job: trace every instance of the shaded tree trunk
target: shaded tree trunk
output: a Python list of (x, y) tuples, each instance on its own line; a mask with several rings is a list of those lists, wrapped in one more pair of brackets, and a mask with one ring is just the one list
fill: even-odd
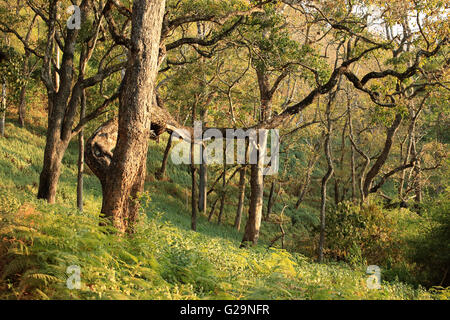
[[(221, 197), (219, 213), (218, 218), (217, 224), (221, 224), (223, 215), (225, 202), (226, 194), (225, 190), (226, 186), (226, 174), (224, 173), (222, 177), (222, 188)], [(224, 172), (226, 172), (225, 149), (224, 150), (224, 159), (223, 166)]]
[[(18, 108), (18, 120), (21, 127), (25, 127), (26, 107), (26, 100), (27, 82), (22, 87), (20, 91), (19, 101)], [(29, 50), (25, 50), (24, 58), (23, 62), (22, 71), (22, 76), (26, 79), (28, 79), (30, 75), (29, 60), (31, 54)], [(24, 45), (27, 46), (30, 38), (31, 34), (37, 15), (34, 15), (24, 40)]]
[(272, 181), (271, 183), (271, 187), (270, 189), (268, 201), (266, 215), (265, 219), (267, 220), (272, 211), (273, 207), (275, 200), (274, 202), (274, 197), (275, 181)]
[(161, 166), (160, 170), (158, 171), (157, 172), (155, 175), (158, 180), (162, 180), (164, 178), (167, 164), (172, 144), (172, 135), (170, 134), (165, 150)]
[(21, 88), (20, 92), (18, 108), (18, 119), (20, 127), (24, 127), (25, 126), (26, 110), (26, 85), (25, 85)]
[[(83, 211), (83, 183), (84, 161), (84, 153), (85, 149), (84, 134), (84, 129), (82, 129), (79, 134), (79, 152), (78, 165), (77, 188), (77, 208), (81, 211)], [(86, 96), (84, 90), (81, 97), (80, 121), (85, 117), (86, 103)]]
[(330, 94), (328, 103), (327, 104), (326, 114), (327, 124), (325, 139), (324, 144), (324, 151), (327, 162), (327, 171), (323, 177), (321, 183), (321, 199), (320, 222), (320, 233), (318, 251), (318, 261), (320, 264), (323, 260), (323, 254), (325, 242), (326, 215), (327, 188), (327, 184), (329, 180), (333, 174), (334, 170), (333, 162), (331, 152), (331, 147), (330, 142), (331, 136), (333, 129), (331, 117), (331, 106), (332, 102), (336, 96), (337, 91)]
[[(197, 168), (195, 164), (195, 139), (191, 139), (190, 148), (190, 157), (191, 179), (192, 183), (191, 198), (191, 208), (192, 212), (191, 221), (191, 229), (196, 231), (197, 227), (197, 208), (198, 204), (197, 191), (197, 183), (196, 179), (197, 173)], [(192, 108), (192, 123), (195, 124), (196, 114), (196, 102)]]
[(401, 123), (402, 118), (401, 114), (397, 114), (392, 125), (388, 128), (385, 142), (384, 147), (382, 152), (374, 164), (365, 176), (363, 186), (364, 199), (366, 199), (369, 194), (373, 179), (376, 177), (387, 160), (388, 156), (389, 156), (395, 134)]
[[(350, 161), (351, 171), (351, 183), (352, 199), (353, 203), (356, 199), (356, 177), (355, 156), (355, 149), (352, 143), (351, 145)], [(348, 108), (348, 118), (349, 132), (349, 136), (352, 137), (353, 135), (353, 127), (350, 108)]]
[[(301, 186), (297, 201), (295, 207), (297, 211), (300, 206), (300, 205), (303, 201), (305, 196), (309, 189), (311, 178), (312, 173), (315, 165), (319, 157), (315, 154), (311, 158), (308, 163), (308, 168), (306, 174), (305, 180), (302, 186)], [(317, 143), (317, 147), (318, 149), (318, 145)]]
[(327, 185), (328, 181), (333, 173), (333, 166), (331, 161), (330, 146), (330, 138), (328, 134), (325, 143), (325, 151), (327, 159), (328, 165), (328, 169), (326, 173), (322, 179), (321, 186), (321, 200), (320, 223), (320, 235), (318, 253), (318, 261), (321, 262), (323, 261), (323, 252), (325, 240), (326, 215), (326, 205), (327, 189)]
[(198, 204), (197, 193), (197, 183), (196, 181), (197, 169), (194, 163), (194, 149), (195, 145), (192, 139), (191, 144), (191, 178), (192, 182), (191, 199), (192, 216), (191, 219), (191, 229), (195, 231), (196, 231), (197, 225), (197, 208)]
[(4, 81), (2, 84), (1, 100), (0, 111), (0, 136), (3, 137), (4, 137), (5, 131), (5, 126), (6, 106), (6, 84)]
[[(207, 205), (207, 184), (208, 168), (207, 164), (203, 161), (200, 165), (199, 184), (199, 198), (198, 207), (199, 211), (206, 215)], [(203, 143), (201, 146), (201, 156), (203, 159), (204, 148)]]
[(208, 221), (211, 222), (212, 217), (215, 211), (215, 209), (219, 199), (219, 197), (217, 197), (212, 206), (210, 212), (208, 216)]

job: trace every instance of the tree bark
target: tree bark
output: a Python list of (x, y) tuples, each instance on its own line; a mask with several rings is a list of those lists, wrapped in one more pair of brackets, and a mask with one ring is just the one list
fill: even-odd
[(221, 195), (220, 206), (217, 224), (221, 224), (223, 215), (225, 202), (226, 194), (225, 190), (226, 186), (226, 173), (225, 175), (226, 169), (226, 160), (225, 162), (226, 157), (225, 148), (223, 152), (224, 154), (223, 165), (224, 173), (222, 177), (222, 186)]
[[(58, 83), (55, 83), (53, 54), (54, 50), (57, 25), (57, 1), (49, 1), (48, 6), (48, 14), (47, 21), (48, 29), (41, 70), (41, 78), (47, 90), (48, 104), (48, 123), (43, 168), (40, 175), (38, 198), (46, 199), (50, 204), (55, 202), (56, 190), (61, 168), (61, 161), (69, 143), (79, 132), (86, 122), (97, 117), (111, 100), (106, 100), (104, 104), (88, 116), (73, 129), (74, 122), (82, 91), (97, 84), (110, 75), (121, 70), (124, 64), (118, 64), (98, 69), (96, 74), (85, 79), (85, 70), (88, 62), (92, 56), (100, 30), (101, 19), (95, 19), (93, 32), (89, 34), (83, 34), (83, 43), (78, 42), (79, 29), (67, 29), (65, 33), (60, 35), (63, 39), (55, 42), (62, 45), (62, 56), (58, 74)], [(84, 0), (79, 4), (81, 17), (85, 18), (94, 3), (90, 1)], [(77, 55), (78, 71), (75, 64), (75, 53), (81, 46), (81, 53)]]
[(333, 128), (331, 117), (331, 105), (336, 96), (337, 92), (336, 90), (335, 92), (330, 94), (328, 104), (327, 102), (326, 114), (327, 124), (324, 145), (324, 151), (327, 162), (327, 171), (323, 177), (321, 183), (321, 200), (320, 223), (320, 233), (318, 251), (318, 261), (320, 264), (323, 260), (323, 253), (325, 242), (326, 215), (327, 188), (327, 184), (334, 172), (334, 168), (333, 164), (330, 141)]
[(266, 215), (265, 219), (267, 220), (272, 211), (275, 200), (274, 202), (274, 195), (275, 181), (272, 181), (271, 183), (271, 187), (270, 189), (268, 201)]
[[(206, 215), (207, 205), (207, 186), (208, 168), (207, 164), (203, 161), (200, 165), (199, 186), (199, 198), (198, 207), (199, 211)], [(201, 154), (202, 160), (203, 158), (204, 147), (202, 143), (201, 148)]]
[(55, 203), (58, 181), (61, 173), (62, 161), (66, 148), (67, 149), (69, 141), (65, 140), (61, 140), (61, 132), (58, 127), (58, 123), (49, 120), (49, 127), (47, 131), (46, 144), (44, 152), (43, 167), (40, 176), (37, 198), (47, 200), (47, 202), (51, 204)]
[(369, 193), (373, 179), (376, 177), (387, 160), (388, 156), (389, 156), (395, 134), (401, 123), (402, 118), (401, 114), (397, 114), (392, 125), (388, 129), (384, 147), (382, 152), (374, 164), (364, 177), (363, 190), (364, 196), (365, 200), (369, 194)]
[[(84, 137), (84, 129), (81, 129), (79, 136), (79, 153), (78, 164), (77, 187), (77, 208), (81, 211), (83, 211), (83, 187), (84, 157), (85, 146)], [(81, 97), (80, 121), (85, 117), (86, 103), (86, 98), (84, 90)]]
[[(21, 127), (25, 127), (26, 107), (26, 99), (27, 83), (24, 83), (20, 91), (19, 101), (18, 108), (18, 120)], [(26, 79), (28, 79), (30, 75), (29, 60), (31, 54), (29, 50), (25, 50), (24, 58), (23, 62), (22, 71), (22, 76)], [(24, 45), (27, 46), (29, 41), (34, 24), (36, 20), (37, 13), (33, 18), (29, 27), (26, 35), (24, 41)]]
[(4, 137), (5, 131), (5, 125), (6, 105), (6, 83), (4, 82), (3, 81), (2, 86), (1, 100), (0, 111), (0, 136), (3, 137)]
[(103, 195), (102, 213), (113, 221), (114, 226), (121, 232), (133, 232), (135, 223), (139, 212), (139, 194), (143, 189), (146, 171), (146, 163), (148, 147), (148, 141), (150, 137), (151, 112), (155, 82), (158, 71), (158, 60), (162, 21), (165, 7), (165, 0), (136, 0), (133, 2), (132, 19), (131, 44), (130, 56), (119, 99), (119, 115), (117, 141), (110, 165), (106, 169), (106, 177), (101, 178)]
[[(355, 156), (355, 149), (352, 143), (351, 145), (350, 163), (351, 169), (351, 181), (352, 199), (353, 203), (356, 199), (356, 177)], [(350, 107), (349, 106), (347, 110), (348, 114), (349, 136), (352, 137), (353, 135), (353, 127), (351, 113)], [(350, 101), (347, 102), (350, 103)]]
[(250, 179), (250, 194), (249, 214), (245, 229), (244, 236), (240, 247), (244, 247), (256, 245), (258, 240), (262, 217), (263, 203), (263, 161), (260, 150), (263, 147), (261, 141), (258, 141), (257, 163), (250, 165), (251, 170)]
[[(191, 178), (192, 183), (191, 198), (191, 206), (192, 210), (191, 225), (192, 230), (196, 231), (197, 227), (197, 208), (198, 204), (197, 191), (197, 184), (196, 180), (197, 172), (197, 168), (195, 164), (195, 136), (194, 139), (191, 139), (190, 148), (190, 156)], [(196, 111), (197, 103), (194, 103), (192, 110), (192, 123), (195, 124), (196, 115)]]
[(194, 151), (195, 151), (194, 147), (195, 147), (194, 141), (192, 138), (191, 145), (191, 178), (192, 182), (191, 199), (192, 216), (191, 219), (191, 229), (195, 231), (196, 231), (197, 227), (197, 208), (198, 204), (197, 193), (197, 185), (196, 181), (197, 169), (194, 163)]

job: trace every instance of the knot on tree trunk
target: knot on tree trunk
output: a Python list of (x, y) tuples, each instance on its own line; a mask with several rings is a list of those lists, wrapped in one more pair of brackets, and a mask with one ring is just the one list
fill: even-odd
[(107, 171), (111, 162), (113, 154), (113, 149), (115, 148), (118, 134), (118, 123), (117, 118), (113, 118), (101, 125), (86, 142), (85, 155), (86, 163), (92, 171), (100, 180), (103, 184), (107, 175)]
[[(92, 135), (86, 142), (85, 155), (86, 163), (92, 171), (100, 180), (103, 184), (108, 173), (108, 169), (112, 160), (113, 155), (113, 151), (116, 146), (118, 131), (118, 118), (115, 117), (102, 124)], [(163, 108), (161, 102), (158, 102), (157, 106), (151, 108), (151, 138), (156, 139), (162, 134), (167, 131), (170, 133), (179, 128), (185, 128), (177, 123), (167, 110)], [(188, 131), (193, 131), (190, 127)]]

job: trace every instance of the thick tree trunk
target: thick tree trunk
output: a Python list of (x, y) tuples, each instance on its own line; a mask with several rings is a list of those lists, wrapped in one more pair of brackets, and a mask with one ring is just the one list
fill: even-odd
[(250, 184), (251, 196), (250, 194), (249, 214), (245, 229), (245, 231), (241, 245), (241, 247), (246, 247), (250, 245), (256, 245), (258, 240), (262, 217), (263, 203), (263, 191), (264, 187), (263, 180), (263, 160), (261, 155), (261, 151), (264, 146), (262, 145), (261, 141), (258, 142), (257, 163), (255, 164), (251, 164)]
[(44, 199), (51, 204), (55, 203), (56, 197), (57, 187), (59, 179), (61, 173), (62, 161), (63, 156), (67, 147), (67, 143), (64, 142), (53, 136), (55, 135), (47, 136), (47, 141), (45, 150), (44, 155), (43, 168), (40, 175), (39, 186), (37, 197), (39, 199)]
[(239, 180), (238, 203), (236, 215), (234, 224), (234, 228), (236, 228), (239, 232), (241, 223), (242, 218), (242, 214), (244, 205), (245, 197), (245, 184), (246, 166), (243, 166), (239, 171)]
[(156, 177), (158, 180), (162, 180), (164, 178), (167, 164), (172, 144), (172, 135), (170, 135), (168, 139), (168, 140), (164, 154), (160, 170), (156, 173)]
[(148, 141), (150, 137), (151, 111), (153, 100), (154, 86), (158, 69), (158, 60), (162, 21), (165, 7), (165, 0), (137, 0), (133, 1), (132, 20), (131, 43), (130, 56), (120, 96), (117, 143), (103, 185), (103, 201), (102, 212), (107, 217), (113, 220), (114, 226), (121, 232), (133, 232), (139, 209), (138, 195), (143, 189), (146, 171), (146, 162), (148, 147)]
[(246, 224), (244, 236), (240, 247), (245, 247), (249, 245), (256, 245), (259, 237), (259, 233), (261, 222), (262, 217), (263, 201), (263, 174), (262, 176), (263, 168), (262, 164), (259, 160), (257, 164), (251, 164), (251, 172), (250, 183), (251, 191), (249, 209), (249, 214), (248, 219)]

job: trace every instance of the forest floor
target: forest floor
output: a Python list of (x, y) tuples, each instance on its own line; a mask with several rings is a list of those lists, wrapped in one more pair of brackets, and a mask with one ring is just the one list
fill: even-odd
[[(149, 172), (142, 201), (146, 215), (142, 215), (137, 232), (133, 237), (125, 238), (107, 232), (98, 225), (101, 202), (100, 184), (94, 175), (87, 173), (84, 179), (84, 213), (79, 212), (76, 208), (77, 142), (71, 144), (65, 156), (55, 205), (49, 205), (35, 198), (45, 143), (42, 125), (24, 129), (8, 121), (5, 137), (0, 140), (0, 299), (251, 299), (429, 299), (442, 298), (438, 294), (400, 282), (383, 282), (379, 290), (367, 288), (367, 275), (362, 267), (351, 267), (343, 263), (329, 263), (319, 264), (300, 254), (268, 247), (268, 238), (263, 235), (259, 246), (249, 249), (238, 249), (242, 235), (231, 226), (232, 205), (227, 209), (225, 223), (208, 222), (205, 216), (199, 216), (197, 233), (190, 230), (190, 174), (187, 166), (168, 165), (167, 179), (158, 182), (154, 179), (153, 172), (159, 167), (166, 142), (150, 142), (148, 166)], [(71, 265), (79, 266), (81, 273), (81, 288), (72, 290), (66, 287), (70, 276), (66, 267)]]

